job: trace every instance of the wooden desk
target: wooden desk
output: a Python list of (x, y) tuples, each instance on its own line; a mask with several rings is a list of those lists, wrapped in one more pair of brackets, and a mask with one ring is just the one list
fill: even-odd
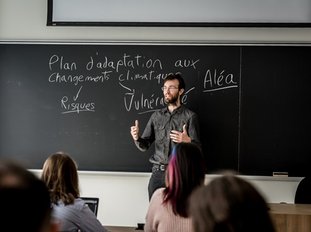
[(105, 226), (106, 229), (110, 232), (141, 232), (144, 230), (136, 230), (136, 228), (135, 227), (131, 227), (115, 226)]
[[(270, 210), (271, 215), (275, 225), (277, 232), (311, 232), (311, 204), (283, 204), (273, 203), (269, 204)], [(138, 230), (134, 227), (109, 226), (104, 226), (111, 232), (140, 232), (144, 230)]]
[(311, 232), (311, 205), (309, 204), (278, 204), (274, 203), (276, 204), (269, 204), (271, 214), (273, 221), (274, 221), (277, 232)]

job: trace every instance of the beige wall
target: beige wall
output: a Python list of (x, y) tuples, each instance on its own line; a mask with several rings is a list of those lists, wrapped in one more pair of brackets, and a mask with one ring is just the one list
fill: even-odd
[[(98, 213), (98, 217), (103, 225), (130, 226), (135, 226), (139, 223), (143, 223), (148, 206), (148, 194), (147, 187), (150, 176), (150, 173), (128, 173), (106, 172), (94, 172), (80, 171), (79, 174), (81, 191), (81, 195), (87, 197), (96, 197), (100, 198)], [(269, 203), (278, 203), (282, 202), (293, 203), (295, 192), (301, 178), (297, 177), (274, 177), (252, 176), (241, 176), (252, 183), (262, 194)], [(206, 183), (216, 177), (216, 175), (206, 175)], [(32, 170), (40, 176), (42, 170)]]
[[(301, 43), (309, 43), (311, 40), (311, 29), (305, 28), (205, 28), (184, 28), (154, 27), (150, 28), (142, 27), (46, 27), (47, 9), (47, 0), (0, 0), (0, 41), (86, 41), (110, 42), (124, 41), (128, 42), (133, 41), (139, 41), (148, 42), (155, 41), (221, 43), (247, 43), (245, 42), (258, 43), (268, 42), (277, 43), (290, 43), (294, 42)], [(133, 226), (137, 223), (144, 222), (145, 213), (148, 206), (147, 185), (149, 179), (150, 173), (118, 173), (96, 172), (80, 172), (80, 177), (82, 196), (96, 196), (100, 198), (100, 204), (98, 217), (104, 225), (116, 225)], [(262, 192), (269, 202), (293, 202), (296, 189), (301, 178), (245, 177), (258, 187), (258, 189)], [(208, 181), (214, 176), (207, 176)], [(39, 174), (40, 170), (35, 172)]]

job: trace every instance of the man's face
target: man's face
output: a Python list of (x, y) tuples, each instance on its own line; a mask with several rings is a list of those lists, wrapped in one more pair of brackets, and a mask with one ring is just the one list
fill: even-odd
[(163, 91), (164, 99), (167, 105), (168, 104), (176, 104), (179, 99), (180, 93), (179, 88), (179, 84), (178, 80), (169, 80), (167, 81), (166, 81), (163, 87)]

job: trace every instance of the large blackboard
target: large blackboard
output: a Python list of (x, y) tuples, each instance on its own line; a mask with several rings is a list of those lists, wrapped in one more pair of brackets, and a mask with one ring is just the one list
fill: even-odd
[(164, 107), (161, 89), (163, 79), (169, 72), (182, 72), (186, 82), (186, 93), (182, 100), (186, 106), (198, 113), (200, 121), (202, 142), (208, 169), (210, 173), (223, 169), (234, 169), (244, 174), (271, 175), (273, 171), (288, 171), (290, 175), (301, 175), (307, 167), (311, 149), (308, 145), (309, 134), (311, 130), (310, 119), (309, 94), (310, 79), (309, 56), (311, 49), (307, 46), (212, 45), (162, 44), (38, 44), (20, 44), (2, 43), (0, 47), (0, 104), (1, 108), (0, 123), (0, 157), (17, 159), (30, 168), (41, 168), (44, 161), (50, 153), (60, 150), (68, 151), (78, 163), (80, 170), (111, 171), (150, 171), (149, 158), (154, 149), (144, 153), (137, 150), (132, 141), (129, 131), (135, 119), (139, 119), (142, 130), (154, 110)]

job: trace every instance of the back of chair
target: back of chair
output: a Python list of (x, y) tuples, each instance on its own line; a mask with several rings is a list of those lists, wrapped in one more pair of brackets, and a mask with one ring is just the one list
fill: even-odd
[(295, 203), (298, 204), (311, 204), (311, 177), (305, 177), (299, 184), (296, 191), (295, 198)]
[(85, 202), (91, 210), (91, 212), (92, 210), (97, 217), (98, 206), (99, 204), (99, 198), (91, 197), (81, 197), (82, 200), (85, 201)]

